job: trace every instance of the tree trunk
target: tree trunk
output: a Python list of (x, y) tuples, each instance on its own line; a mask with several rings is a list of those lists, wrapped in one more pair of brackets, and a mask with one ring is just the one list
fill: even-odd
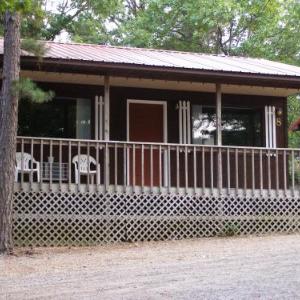
[(18, 106), (18, 93), (14, 85), (19, 79), (20, 63), (20, 17), (19, 13), (12, 13), (7, 11), (5, 14), (5, 25), (4, 46), (3, 67), (2, 88), (0, 98), (0, 253), (10, 253), (12, 250), (12, 211), (14, 184), (15, 154), (16, 152), (16, 138), (17, 128)]

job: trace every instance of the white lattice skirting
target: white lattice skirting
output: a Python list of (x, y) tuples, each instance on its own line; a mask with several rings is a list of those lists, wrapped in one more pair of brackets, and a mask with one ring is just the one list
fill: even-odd
[(14, 211), (14, 241), (16, 246), (70, 246), (91, 245), (108, 243), (157, 240), (178, 239), (237, 234), (243, 235), (252, 234), (261, 234), (275, 232), (289, 232), (300, 231), (300, 198), (276, 198), (212, 197), (170, 194), (123, 194), (111, 193), (101, 194), (97, 193), (27, 192), (15, 192)]

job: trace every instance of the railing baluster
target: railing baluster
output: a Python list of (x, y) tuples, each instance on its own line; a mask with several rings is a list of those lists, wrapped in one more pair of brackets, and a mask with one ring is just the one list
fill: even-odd
[(115, 184), (115, 191), (117, 191), (118, 181), (118, 146), (116, 142), (114, 145), (114, 164), (115, 168), (114, 172), (115, 174), (114, 173), (115, 180), (114, 178)]
[(210, 147), (210, 171), (211, 175), (210, 173), (211, 185), (211, 194), (213, 194), (214, 190), (214, 185), (213, 187), (214, 181), (214, 158), (213, 147)]
[(267, 152), (268, 157), (267, 162), (268, 174), (267, 179), (268, 177), (268, 193), (270, 196), (271, 188), (271, 163), (270, 165), (271, 153), (269, 148), (268, 150), (268, 154)]
[(162, 190), (162, 163), (161, 150), (161, 146), (160, 144), (158, 149), (159, 151), (159, 157), (158, 155), (159, 161), (159, 189), (160, 193)]
[(170, 194), (171, 188), (171, 158), (170, 145), (168, 145), (167, 152), (168, 153), (167, 156), (168, 156), (167, 165), (168, 175), (167, 173), (168, 185), (168, 191)]
[(238, 158), (239, 160), (238, 153), (238, 149), (235, 149), (235, 178), (236, 192), (236, 196), (238, 193), (239, 185), (239, 181), (238, 166)]
[(186, 145), (184, 149), (185, 153), (184, 151), (185, 159), (185, 191), (187, 194), (188, 190), (188, 171), (189, 173), (188, 166), (188, 149)]
[(129, 171), (127, 165), (127, 156), (128, 158), (127, 151), (127, 146), (124, 142), (123, 149), (123, 191), (126, 192), (126, 187), (128, 184), (127, 173)]
[(68, 177), (69, 181), (68, 184), (69, 192), (71, 192), (72, 173), (71, 171), (72, 171), (72, 143), (70, 140), (68, 143)]
[(81, 180), (81, 145), (79, 140), (77, 144), (78, 161), (78, 187), (77, 185), (78, 189), (78, 191), (80, 186)]
[(222, 159), (222, 148), (220, 147), (218, 147), (217, 154), (217, 182), (218, 194), (221, 195), (222, 188), (223, 182), (222, 184), (223, 178), (222, 178), (223, 176)]
[(283, 152), (283, 169), (284, 183), (283, 181), (284, 185), (284, 193), (286, 196), (287, 192), (286, 194), (287, 190), (287, 166), (286, 162), (287, 158), (286, 151), (285, 149)]
[(101, 179), (101, 169), (99, 159), (99, 141), (95, 142), (96, 161), (96, 190), (99, 191), (100, 191)]
[(29, 167), (30, 167), (29, 182), (30, 180), (30, 188), (32, 191), (33, 175), (33, 166), (34, 168), (33, 163), (34, 152), (33, 149), (34, 151), (33, 146), (34, 148), (33, 143), (33, 139), (31, 139), (30, 142), (30, 149), (31, 159)]
[(135, 168), (136, 162), (136, 160), (135, 155), (136, 157), (135, 148), (135, 144), (133, 144), (133, 148), (132, 149), (133, 153), (132, 158), (132, 166), (133, 164), (132, 177), (133, 177), (132, 180), (133, 191), (135, 191), (136, 179), (136, 168), (135, 170), (136, 166)]
[(294, 154), (294, 150), (291, 150), (292, 168), (292, 194), (294, 197), (295, 193), (295, 161)]
[(25, 188), (24, 187), (24, 140), (22, 137), (21, 144), (21, 189)]
[[(87, 168), (88, 166), (87, 171), (87, 190), (89, 193), (90, 189), (90, 182), (91, 178), (90, 173), (91, 164), (90, 157), (90, 145), (88, 141), (87, 143)], [(92, 177), (92, 182), (91, 182), (93, 185), (94, 181), (93, 183), (93, 179)]]
[(230, 187), (231, 183), (230, 180), (231, 182), (230, 174), (231, 176), (230, 171), (231, 171), (230, 168), (230, 150), (231, 149), (227, 148), (227, 192), (229, 196), (230, 192)]
[(205, 193), (206, 186), (205, 188), (206, 181), (205, 166), (205, 147), (202, 147), (202, 195), (206, 194)]
[(153, 191), (153, 146), (151, 143), (150, 148), (150, 188), (152, 194)]
[(127, 174), (126, 172), (127, 176), (127, 180), (126, 185), (128, 186), (132, 185), (132, 181), (130, 175), (132, 173), (130, 173), (132, 165), (133, 164), (130, 164), (131, 159), (130, 158), (131, 155), (130, 150), (130, 145), (126, 145), (126, 158)]
[(144, 192), (144, 180), (145, 178), (144, 179), (145, 175), (144, 177), (145, 173), (144, 175), (145, 171), (144, 158), (144, 144), (142, 144), (141, 147), (141, 184), (142, 192)]
[(107, 142), (105, 144), (105, 151), (104, 149), (105, 153), (105, 192), (107, 192), (109, 191), (110, 179), (110, 174), (109, 170), (110, 160), (109, 153), (110, 155), (109, 150), (109, 146)]
[(179, 146), (176, 146), (176, 181), (177, 193), (179, 193), (180, 185), (180, 167), (179, 152)]
[(60, 140), (59, 143), (59, 164), (58, 168), (59, 172), (59, 189), (61, 192), (62, 186), (62, 167), (63, 169), (62, 162), (62, 140)]
[(42, 190), (43, 184), (43, 166), (44, 168), (43, 163), (43, 141), (41, 138), (40, 143), (40, 190)]
[(259, 155), (259, 165), (260, 181), (260, 192), (262, 196), (263, 190), (263, 175), (262, 160), (262, 151), (260, 148)]
[(50, 191), (52, 191), (53, 185), (52, 187), (53, 179), (53, 163), (54, 159), (53, 154), (53, 140), (50, 140), (50, 150), (49, 154), (50, 158), (49, 169), (50, 174), (49, 179), (49, 183)]
[(243, 165), (244, 173), (243, 171), (244, 177), (244, 193), (246, 193), (247, 187), (247, 155), (245, 147), (243, 150)]
[(276, 162), (275, 160), (276, 168), (276, 192), (278, 196), (279, 188), (279, 169), (278, 162), (279, 164), (278, 156), (279, 152), (278, 154), (278, 150), (276, 150)]
[(197, 149), (195, 145), (193, 148), (193, 169), (194, 177), (193, 175), (194, 179), (194, 193), (196, 193), (197, 185), (197, 160), (196, 149)]
[(254, 196), (255, 186), (255, 155), (254, 157), (255, 152), (253, 148), (251, 151), (251, 162), (252, 168), (251, 166), (252, 176), (251, 174), (252, 180), (252, 192)]

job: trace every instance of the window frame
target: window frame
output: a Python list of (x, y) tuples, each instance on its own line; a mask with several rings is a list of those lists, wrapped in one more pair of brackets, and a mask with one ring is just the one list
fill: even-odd
[[(253, 112), (253, 113), (258, 115), (258, 118), (260, 123), (259, 144), (255, 143), (255, 129), (253, 126), (253, 135), (252, 144), (250, 145), (237, 145), (227, 144), (227, 145), (223, 143), (223, 134), (224, 130), (222, 125), (222, 145), (225, 146), (233, 146), (254, 147), (263, 147), (264, 134), (263, 109), (260, 107), (242, 106), (238, 107), (229, 105), (223, 105), (222, 108), (222, 117), (224, 114), (224, 110), (229, 110), (238, 111), (242, 110), (246, 111), (247, 110)], [(214, 114), (216, 114), (216, 107), (212, 105), (199, 104), (195, 103), (191, 103), (191, 113), (190, 111), (191, 117), (190, 116), (191, 124), (191, 143), (195, 145), (216, 145), (216, 137), (215, 133), (213, 136), (214, 142), (213, 144), (194, 143), (195, 139), (193, 135), (194, 134), (193, 125), (193, 119), (194, 107), (197, 106), (201, 106), (201, 108), (205, 107), (206, 108), (214, 109)], [(223, 117), (221, 121), (223, 122)]]

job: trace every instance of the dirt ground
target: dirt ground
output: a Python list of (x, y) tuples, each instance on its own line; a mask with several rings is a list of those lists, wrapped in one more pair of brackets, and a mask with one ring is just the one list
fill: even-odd
[(193, 240), (114, 245), (89, 248), (50, 248), (34, 249), (33, 252), (23, 249), (17, 251), (15, 256), (5, 257), (0, 255), (0, 299), (300, 299), (300, 235), (277, 235), (273, 236), (238, 238), (216, 238)]

